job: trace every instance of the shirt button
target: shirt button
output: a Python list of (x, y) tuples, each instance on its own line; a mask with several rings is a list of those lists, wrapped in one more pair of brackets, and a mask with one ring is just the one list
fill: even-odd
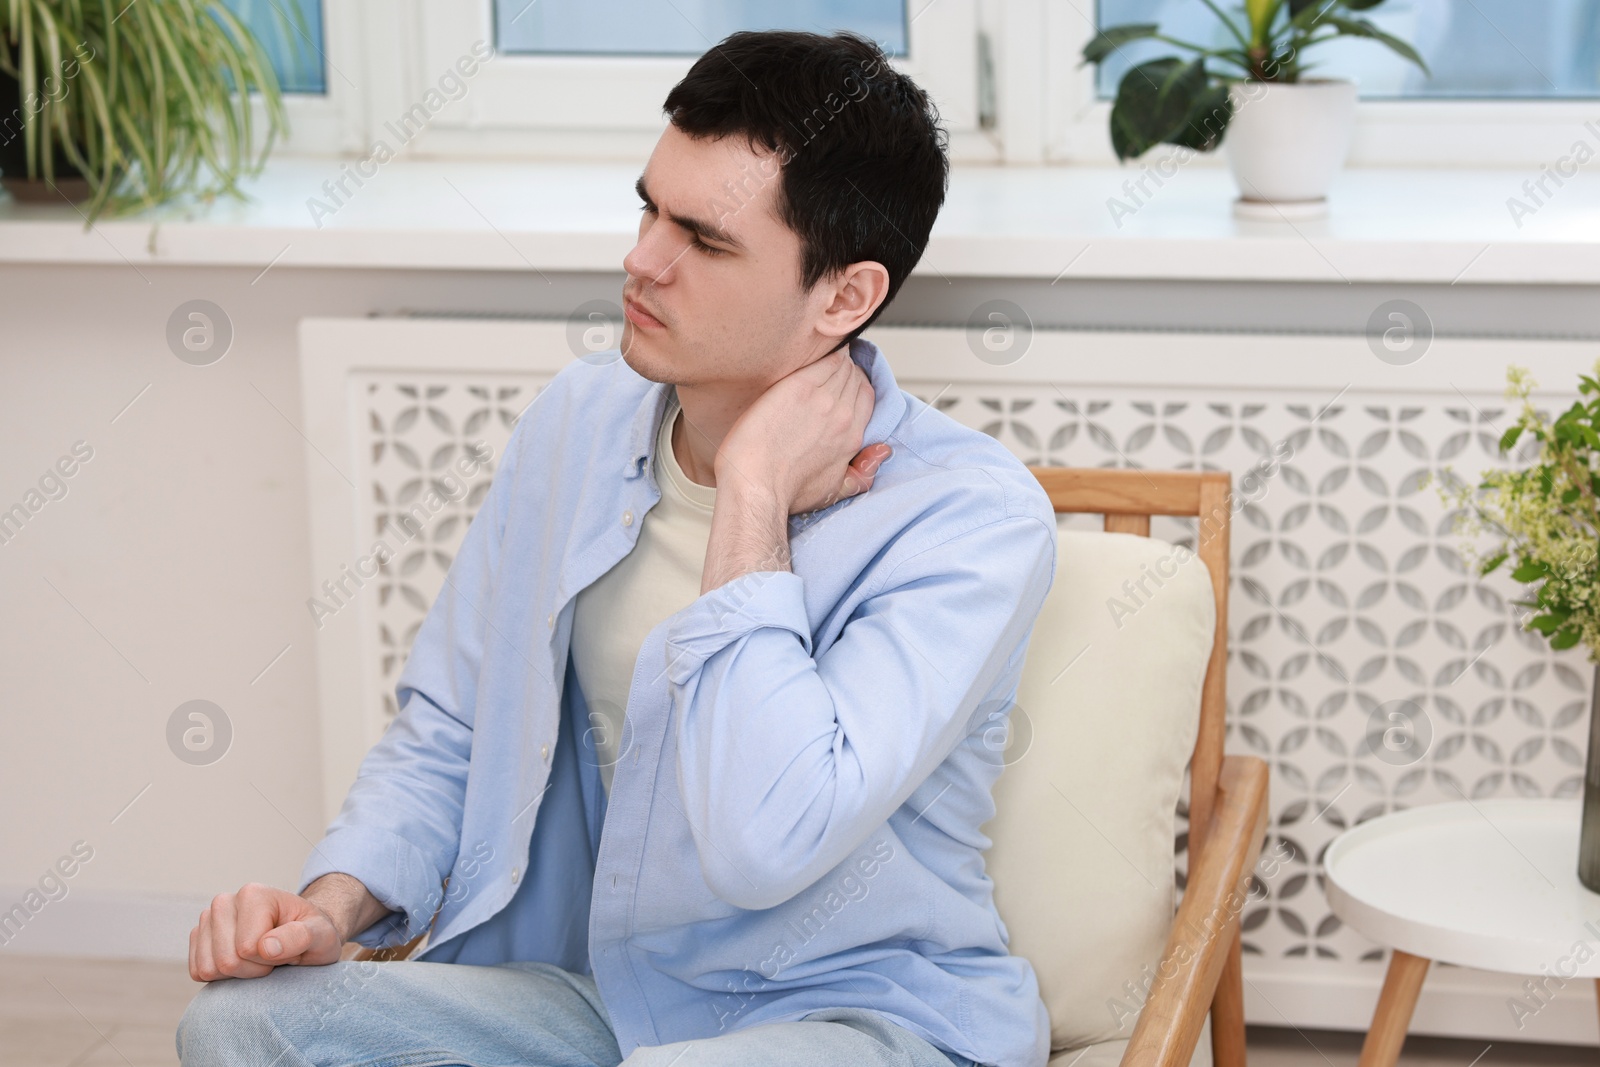
[(633, 521), (633, 514), (631, 509), (623, 511), (622, 521), (625, 526), (631, 526)]
[(517, 883), (519, 879), (519, 873), (518, 869), (514, 868), (511, 874), (511, 880), (513, 883)]
[(549, 759), (549, 744), (547, 743), (542, 744), (540, 749), (541, 757), (547, 763)]
[(554, 613), (550, 613), (547, 618), (547, 623), (549, 628), (553, 629), (555, 624), (555, 617)]

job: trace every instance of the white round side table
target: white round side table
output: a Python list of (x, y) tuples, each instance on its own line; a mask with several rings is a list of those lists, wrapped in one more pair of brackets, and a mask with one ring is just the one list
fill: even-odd
[(1398, 1058), (1427, 969), (1434, 959), (1472, 968), (1544, 977), (1553, 974), (1565, 981), (1600, 977), (1600, 895), (1585, 888), (1576, 875), (1581, 807), (1578, 800), (1506, 798), (1433, 804), (1380, 816), (1341, 833), (1325, 852), (1326, 891), (1332, 910), (1345, 924), (1394, 950), (1358, 1067), (1393, 1067)]

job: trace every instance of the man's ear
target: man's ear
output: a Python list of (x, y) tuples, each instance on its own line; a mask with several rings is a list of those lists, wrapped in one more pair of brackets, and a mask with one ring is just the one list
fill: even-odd
[(826, 302), (817, 325), (818, 331), (826, 336), (845, 337), (869, 318), (884, 301), (889, 287), (889, 276), (886, 268), (876, 261), (862, 261), (848, 265), (831, 278), (825, 278), (819, 284), (824, 289)]

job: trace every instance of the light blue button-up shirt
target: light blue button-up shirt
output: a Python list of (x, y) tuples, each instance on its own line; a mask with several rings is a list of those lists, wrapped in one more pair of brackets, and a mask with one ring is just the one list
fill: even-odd
[(651, 459), (671, 385), (646, 380), (619, 358), (577, 360), (555, 375), (523, 415), (397, 682), (398, 716), (366, 756), (342, 808), (304, 865), (300, 889), (327, 872), (348, 872), (394, 913), (354, 938), (368, 948), (402, 944), (438, 920), (419, 960), (479, 964), (540, 959), (595, 978), (624, 1056), (638, 1046), (701, 1038), (840, 1005), (872, 1009), (946, 1050), (999, 1067), (1044, 1067), (1050, 1028), (1032, 965), (1009, 951), (983, 859), (1006, 726), (1030, 635), (1055, 571), (1056, 529), (1052, 505), (1036, 478), (1006, 447), (901, 391), (877, 346), (858, 338), (849, 353), (871, 378), (876, 403), (862, 441), (892, 446), (869, 491), (790, 520), (791, 571), (754, 571), (704, 594), (654, 627), (637, 655), (611, 795), (602, 790), (587, 706), (569, 656), (574, 597), (629, 553), (659, 494)]

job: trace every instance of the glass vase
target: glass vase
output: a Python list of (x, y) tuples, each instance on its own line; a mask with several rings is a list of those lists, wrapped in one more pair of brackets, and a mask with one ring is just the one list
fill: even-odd
[(1588, 746), (1583, 787), (1583, 803), (1579, 842), (1578, 875), (1583, 885), (1593, 892), (1600, 893), (1600, 664), (1595, 664), (1595, 683), (1591, 692), (1591, 711)]

